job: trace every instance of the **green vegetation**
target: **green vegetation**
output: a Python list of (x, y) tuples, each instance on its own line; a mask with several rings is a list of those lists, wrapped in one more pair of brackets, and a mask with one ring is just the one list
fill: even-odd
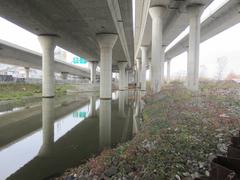
[[(42, 90), (41, 85), (27, 84), (0, 84), (0, 101), (11, 100), (18, 100), (18, 101), (25, 97), (39, 97), (41, 96), (41, 92)], [(58, 96), (66, 94), (67, 89), (71, 89), (71, 85), (57, 85), (56, 90), (57, 97)]]
[(238, 132), (240, 123), (239, 116), (240, 118), (240, 85), (232, 82), (223, 82), (219, 83), (209, 82), (202, 82), (199, 93), (192, 93), (185, 89), (180, 82), (175, 82), (164, 88), (159, 94), (149, 95), (144, 98), (146, 103), (143, 112), (143, 121), (139, 133), (129, 142), (120, 145), (116, 148), (103, 151), (100, 155), (95, 158), (91, 159), (86, 163), (76, 168), (71, 169), (65, 172), (65, 175), (56, 179), (63, 179), (70, 177), (83, 177), (93, 179), (104, 179), (164, 179), (193, 179), (201, 175), (208, 175), (209, 164), (216, 154), (220, 154), (225, 155), (227, 146), (231, 136)]

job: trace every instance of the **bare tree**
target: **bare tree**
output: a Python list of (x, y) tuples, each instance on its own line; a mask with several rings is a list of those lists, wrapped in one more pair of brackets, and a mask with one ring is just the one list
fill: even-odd
[(219, 57), (217, 60), (217, 80), (222, 80), (223, 78), (224, 72), (226, 68), (227, 62), (227, 57), (223, 56), (224, 57)]

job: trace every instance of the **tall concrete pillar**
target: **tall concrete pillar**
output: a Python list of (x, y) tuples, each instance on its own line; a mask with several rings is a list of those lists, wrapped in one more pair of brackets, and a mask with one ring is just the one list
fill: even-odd
[(163, 52), (163, 47), (162, 49), (163, 42), (162, 31), (163, 27), (162, 20), (163, 13), (165, 9), (163, 6), (154, 6), (149, 9), (149, 12), (152, 19), (152, 79), (151, 77), (152, 82), (151, 86), (153, 93), (156, 93), (160, 91), (161, 87), (161, 77), (163, 69), (162, 70)]
[(100, 98), (103, 99), (111, 99), (112, 95), (112, 50), (117, 40), (118, 36), (115, 34), (97, 34), (97, 39), (100, 49), (100, 69), (101, 67), (100, 74)]
[(50, 155), (53, 149), (54, 141), (54, 120), (55, 116), (54, 107), (54, 98), (43, 98), (42, 101), (42, 129), (43, 139), (43, 143), (40, 149), (39, 154), (41, 156), (46, 156)]
[(38, 38), (39, 41), (42, 48), (42, 96), (45, 97), (54, 97), (55, 95), (55, 89), (54, 70), (54, 56), (55, 42), (56, 36), (54, 35), (40, 35)]
[(25, 67), (25, 71), (26, 79), (29, 79), (30, 75), (29, 77), (30, 73), (30, 68), (29, 67)]
[(164, 74), (165, 66), (164, 67), (165, 63), (165, 52), (166, 46), (162, 46), (162, 54), (161, 69), (162, 69), (161, 72), (161, 83), (164, 84), (165, 82)]
[(91, 96), (90, 99), (90, 109), (89, 116), (92, 117), (96, 116), (96, 97), (95, 96)]
[(91, 80), (90, 78), (91, 84), (95, 84), (96, 82), (96, 73), (97, 63), (99, 62), (94, 61), (92, 62), (90, 62), (90, 76)]
[(68, 72), (61, 72), (61, 77), (63, 80), (67, 80), (68, 76)]
[(100, 149), (102, 149), (106, 147), (110, 147), (111, 145), (111, 100), (108, 100), (100, 99), (100, 104), (99, 121), (99, 145)]
[(191, 90), (192, 91), (196, 91), (198, 90), (199, 76), (199, 56), (200, 36), (200, 21), (201, 11), (200, 9), (201, 5), (192, 5), (188, 7), (189, 19), (190, 28), (189, 37), (189, 48), (188, 53), (187, 72), (187, 88)]
[(169, 85), (170, 81), (170, 60), (168, 60), (167, 63), (167, 82)]
[(126, 87), (125, 79), (126, 81), (126, 73), (125, 68), (126, 70), (127, 62), (125, 61), (120, 61), (119, 63), (118, 61), (119, 73), (119, 90), (124, 90), (126, 89), (125, 85)]
[(141, 72), (141, 89), (142, 91), (146, 91), (146, 71), (147, 59), (148, 61), (147, 57), (147, 53), (148, 47), (146, 46), (141, 46), (142, 61)]
[(119, 114), (123, 117), (125, 116), (125, 103), (126, 95), (126, 91), (119, 91), (118, 106), (119, 110)]
[(141, 59), (137, 58), (136, 60), (136, 64), (137, 78), (137, 87), (139, 87), (140, 89), (141, 83)]
[(151, 84), (151, 80), (152, 74), (151, 76), (152, 72), (152, 68), (151, 59), (148, 60), (149, 74), (149, 81)]

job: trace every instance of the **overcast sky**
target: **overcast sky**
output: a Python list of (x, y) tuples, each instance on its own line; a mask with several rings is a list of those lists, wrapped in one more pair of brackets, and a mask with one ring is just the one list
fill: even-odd
[[(240, 44), (239, 46), (240, 38), (240, 24), (235, 26), (202, 43), (200, 47), (200, 71), (205, 68), (205, 75), (212, 78), (216, 76), (217, 70), (217, 59), (224, 56), (227, 58), (227, 63), (226, 68), (225, 75), (231, 72), (238, 74), (240, 74)], [(0, 18), (0, 39), (2, 39), (24, 47), (41, 53), (41, 49), (37, 39), (37, 36), (13, 24), (2, 18)], [(186, 72), (187, 62), (187, 54), (183, 53), (171, 61), (171, 75), (175, 76), (179, 74), (179, 72)], [(202, 21), (212, 13), (220, 6), (229, 0), (215, 0), (212, 4), (203, 14), (201, 18)], [(187, 30), (179, 36), (175, 42), (183, 37), (187, 32)], [(71, 59), (73, 55), (68, 55)], [(71, 60), (68, 61), (71, 62)]]

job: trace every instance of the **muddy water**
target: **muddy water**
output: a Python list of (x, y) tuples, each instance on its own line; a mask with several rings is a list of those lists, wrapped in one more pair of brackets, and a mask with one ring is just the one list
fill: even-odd
[(124, 142), (132, 138), (138, 130), (139, 123), (137, 118), (141, 109), (140, 93), (135, 91), (120, 91), (113, 93), (112, 100), (100, 100), (96, 95), (88, 95), (87, 100), (79, 102), (78, 100), (72, 101), (65, 103), (56, 104), (57, 99), (51, 98), (44, 98), (40, 107), (29, 108), (26, 110), (16, 112), (11, 117), (11, 113), (7, 113), (5, 117), (0, 117), (0, 179), (28, 180), (47, 179), (52, 176), (56, 175), (68, 168), (78, 165), (93, 156), (99, 153), (103, 148), (116, 146), (120, 142)]

